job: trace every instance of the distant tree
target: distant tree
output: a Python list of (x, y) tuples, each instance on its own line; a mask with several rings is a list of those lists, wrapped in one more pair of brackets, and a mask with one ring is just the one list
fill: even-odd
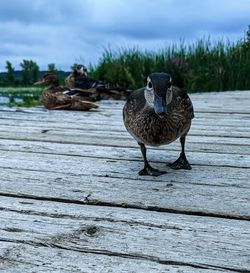
[(58, 71), (54, 63), (50, 63), (49, 65), (48, 63), (48, 71), (49, 71), (56, 74)]
[(6, 62), (6, 67), (5, 67), (7, 71), (4, 81), (5, 81), (6, 85), (14, 85), (14, 68), (12, 66), (11, 62), (7, 61)]
[(23, 61), (20, 65), (22, 69), (22, 80), (23, 84), (28, 85), (30, 85), (37, 81), (39, 76), (39, 67), (36, 63), (31, 60), (23, 60)]

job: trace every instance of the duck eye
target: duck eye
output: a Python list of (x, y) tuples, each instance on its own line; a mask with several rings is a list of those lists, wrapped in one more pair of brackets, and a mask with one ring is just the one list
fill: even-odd
[(153, 87), (151, 82), (148, 82), (148, 88), (151, 89)]

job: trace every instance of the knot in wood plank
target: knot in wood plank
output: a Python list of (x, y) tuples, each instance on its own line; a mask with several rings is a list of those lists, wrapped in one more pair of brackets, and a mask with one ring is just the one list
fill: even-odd
[(99, 230), (100, 229), (96, 226), (88, 226), (86, 229), (85, 234), (88, 236), (93, 237), (91, 236), (96, 236), (96, 234)]

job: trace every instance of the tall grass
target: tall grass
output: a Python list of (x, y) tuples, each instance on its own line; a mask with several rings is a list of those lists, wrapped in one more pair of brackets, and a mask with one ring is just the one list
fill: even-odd
[(113, 49), (105, 49), (103, 54), (96, 66), (92, 67), (91, 72), (92, 76), (103, 81), (115, 83), (122, 87), (127, 87), (131, 89), (135, 89), (144, 86), (147, 75), (152, 72), (159, 71), (165, 71), (172, 75), (174, 84), (194, 92), (201, 91), (243, 90), (250, 89), (250, 40), (249, 37), (236, 43), (220, 41), (216, 43), (212, 43), (209, 38), (198, 41), (190, 45), (181, 44), (169, 46), (157, 51), (142, 51), (136, 48), (112, 50)]
[[(90, 76), (96, 79), (113, 83), (121, 87), (132, 89), (144, 87), (147, 75), (152, 72), (163, 71), (170, 73), (173, 79), (173, 83), (179, 87), (183, 87), (192, 92), (235, 90), (250, 90), (250, 25), (246, 37), (235, 43), (220, 41), (216, 43), (212, 43), (209, 38), (200, 40), (190, 45), (188, 45), (183, 42), (166, 47), (156, 51), (143, 51), (136, 48), (123, 49), (123, 48), (114, 50), (109, 48), (105, 49), (97, 65), (90, 67)], [(14, 105), (29, 106), (40, 105), (39, 98), (43, 88), (26, 87), (28, 88), (8, 88), (0, 88), (0, 104)], [(60, 81), (64, 85), (64, 79), (67, 75), (67, 73), (60, 71)]]

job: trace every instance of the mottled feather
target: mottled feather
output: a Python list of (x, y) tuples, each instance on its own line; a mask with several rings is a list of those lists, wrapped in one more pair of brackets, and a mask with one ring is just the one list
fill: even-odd
[(192, 118), (194, 117), (193, 107), (190, 99), (185, 90), (172, 86), (173, 97), (171, 102), (167, 106), (167, 112), (165, 117), (161, 118), (155, 113), (153, 108), (148, 107), (144, 96), (144, 87), (133, 92), (129, 97), (124, 107), (123, 111), (124, 123), (129, 133), (140, 143), (147, 144), (147, 145), (156, 146), (169, 143), (175, 140), (182, 135), (186, 134), (190, 127)]

